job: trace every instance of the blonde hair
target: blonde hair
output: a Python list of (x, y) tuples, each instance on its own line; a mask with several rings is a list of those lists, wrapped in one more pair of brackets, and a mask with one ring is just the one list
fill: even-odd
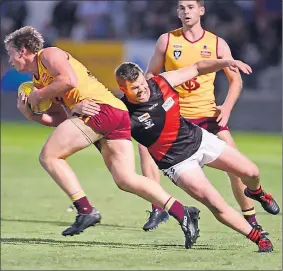
[(32, 53), (36, 54), (38, 52), (43, 48), (44, 40), (42, 36), (36, 29), (31, 26), (25, 26), (13, 32), (6, 36), (4, 41), (6, 49), (8, 45), (10, 45), (16, 49), (18, 51), (23, 47), (27, 49)]

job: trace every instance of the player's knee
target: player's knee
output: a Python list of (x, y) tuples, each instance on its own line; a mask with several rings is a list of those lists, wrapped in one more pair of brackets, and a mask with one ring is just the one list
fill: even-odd
[(117, 176), (114, 178), (115, 182), (119, 189), (123, 190), (124, 191), (129, 192), (133, 191), (133, 188), (134, 184), (132, 179), (131, 176), (127, 176), (124, 174), (120, 174), (122, 175)]
[(225, 206), (220, 205), (215, 202), (217, 201), (212, 201), (210, 198), (204, 197), (202, 202), (214, 215), (218, 214), (223, 213), (223, 210)]
[(131, 189), (134, 187), (130, 184), (132, 183), (127, 180), (127, 179), (123, 178), (124, 179), (120, 179), (116, 180), (116, 184), (120, 190), (128, 192), (130, 192), (134, 189)]
[(181, 178), (179, 178), (178, 183), (179, 187), (180, 186), (180, 184), (184, 191), (185, 191), (191, 196), (195, 199), (203, 203), (204, 203), (204, 199), (206, 198), (206, 191), (201, 187), (197, 185), (193, 185), (191, 184), (189, 185), (184, 182), (183, 182)]
[(253, 179), (258, 179), (259, 177), (260, 172), (259, 171), (258, 167), (256, 165), (252, 164), (246, 171), (245, 173), (246, 177)]
[(48, 163), (48, 158), (46, 154), (45, 156), (45, 154), (42, 150), (39, 156), (39, 161), (42, 167), (45, 168), (47, 167)]
[(48, 164), (49, 166), (52, 160), (52, 158), (44, 148), (43, 148), (40, 153), (39, 157), (39, 161), (42, 167), (44, 168), (48, 167)]

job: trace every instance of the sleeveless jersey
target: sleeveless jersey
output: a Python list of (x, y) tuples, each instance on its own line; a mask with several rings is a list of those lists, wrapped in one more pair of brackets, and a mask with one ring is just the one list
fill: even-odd
[[(101, 83), (89, 72), (85, 66), (66, 52), (70, 63), (75, 72), (78, 79), (78, 86), (56, 98), (52, 99), (52, 102), (61, 104), (65, 106), (71, 110), (74, 106), (76, 104), (87, 98), (91, 98), (95, 99), (97, 103), (106, 104), (110, 105), (116, 108), (123, 110), (127, 110), (125, 105), (117, 98)], [(37, 60), (38, 69), (39, 77), (33, 76), (33, 81), (34, 85), (38, 88), (44, 87), (48, 85), (55, 79), (41, 61), (40, 56), (43, 51), (44, 50), (40, 50), (36, 56)]]
[(150, 97), (148, 102), (137, 104), (130, 103), (125, 96), (122, 99), (128, 108), (131, 119), (132, 131), (132, 137), (138, 142), (146, 147), (160, 169), (166, 169), (188, 158), (196, 152), (201, 144), (202, 136), (201, 128), (191, 123), (184, 118), (180, 116), (179, 95), (162, 76), (156, 76), (147, 81), (150, 89)]
[[(197, 41), (191, 42), (184, 37), (181, 27), (168, 33), (168, 42), (165, 57), (165, 70), (167, 71), (176, 70), (193, 64), (198, 61), (205, 59), (217, 59), (217, 49), (218, 37), (208, 31), (204, 31), (203, 36)], [(214, 82), (216, 73), (209, 73), (211, 74), (201, 75), (175, 88), (180, 93), (180, 99), (181, 115), (186, 118), (190, 118), (213, 117), (217, 115), (214, 107), (216, 106), (214, 92)]]

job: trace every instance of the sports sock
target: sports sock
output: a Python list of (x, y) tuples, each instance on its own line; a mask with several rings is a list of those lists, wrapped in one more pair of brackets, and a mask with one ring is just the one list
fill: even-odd
[(256, 229), (252, 229), (251, 231), (247, 236), (247, 238), (251, 240), (253, 242), (257, 244), (258, 244), (258, 243), (261, 238), (261, 233), (260, 231)]
[(254, 190), (250, 190), (252, 189), (247, 188), (249, 193), (253, 196), (257, 198), (258, 196), (258, 198), (264, 194), (264, 190), (263, 192), (261, 185), (259, 188), (260, 189)]
[(256, 212), (254, 207), (252, 207), (252, 208), (244, 210), (242, 210), (242, 213), (244, 217), (250, 225), (251, 224), (258, 224), (256, 217)]
[(71, 195), (70, 197), (73, 202), (73, 203), (79, 214), (87, 214), (91, 213), (93, 208), (88, 200), (88, 199), (85, 194), (84, 191), (80, 191)]
[(156, 209), (162, 211), (163, 211), (165, 210), (161, 208), (154, 204), (152, 204), (152, 210)]
[(184, 206), (178, 201), (172, 197), (170, 197), (166, 203), (165, 202), (164, 209), (180, 223), (184, 222), (183, 221), (184, 215)]

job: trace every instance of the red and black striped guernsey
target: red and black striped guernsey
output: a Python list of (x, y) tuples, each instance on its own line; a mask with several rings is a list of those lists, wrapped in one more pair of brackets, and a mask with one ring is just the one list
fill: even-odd
[(128, 108), (131, 119), (132, 136), (136, 141), (148, 148), (151, 155), (160, 169), (166, 169), (192, 156), (198, 149), (201, 143), (202, 137), (202, 129), (188, 121), (180, 115), (179, 96), (177, 92), (172, 87), (162, 76), (156, 76), (147, 81), (150, 89), (150, 98), (148, 102), (137, 104), (130, 103), (125, 97), (121, 98)]

